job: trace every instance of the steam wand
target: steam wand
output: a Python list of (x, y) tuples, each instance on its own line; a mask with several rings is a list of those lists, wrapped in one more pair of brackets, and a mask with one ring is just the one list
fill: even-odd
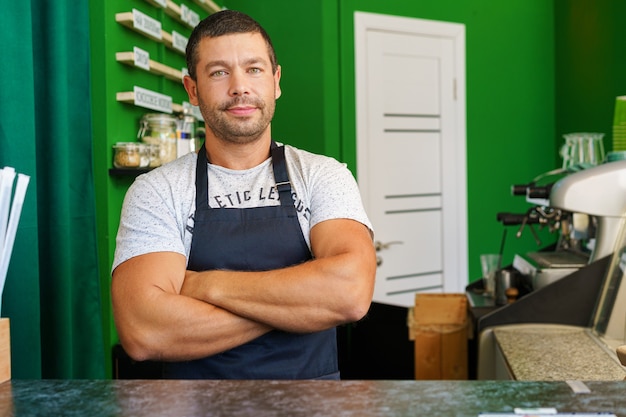
[(553, 232), (560, 227), (561, 214), (560, 210), (554, 210), (543, 207), (531, 207), (524, 215), (509, 213), (498, 213), (497, 220), (503, 223), (503, 225), (520, 225), (520, 227), (516, 233), (516, 238), (520, 238), (526, 226), (529, 228), (537, 245), (540, 246), (542, 242), (532, 224), (540, 224), (542, 229), (545, 225), (549, 225), (550, 232)]

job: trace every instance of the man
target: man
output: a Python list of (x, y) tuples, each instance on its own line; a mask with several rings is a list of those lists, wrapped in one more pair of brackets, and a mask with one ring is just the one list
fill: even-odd
[(280, 89), (281, 70), (268, 35), (253, 19), (239, 12), (227, 10), (209, 16), (194, 29), (186, 49), (189, 74), (183, 81), (191, 103), (199, 106), (207, 127), (205, 144), (197, 154), (189, 154), (137, 178), (124, 201), (113, 268), (112, 295), (114, 317), (122, 345), (135, 360), (164, 360), (166, 378), (295, 379), (338, 378), (335, 328), (338, 324), (357, 321), (367, 313), (372, 297), (376, 265), (369, 220), (365, 214), (354, 179), (345, 166), (332, 159), (272, 142), (270, 124)]

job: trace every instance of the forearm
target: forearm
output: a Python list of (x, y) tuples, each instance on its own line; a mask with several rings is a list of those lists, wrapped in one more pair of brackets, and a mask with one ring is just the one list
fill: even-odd
[(292, 332), (306, 332), (317, 331), (332, 327), (342, 323), (356, 321), (362, 317), (367, 310), (371, 296), (359, 290), (358, 286), (352, 285), (345, 279), (334, 274), (325, 273), (327, 260), (315, 260), (297, 266), (279, 270), (264, 272), (211, 271), (200, 273), (198, 279), (214, 283), (194, 295), (205, 302), (217, 305), (237, 315), (259, 321), (273, 327)]
[(197, 273), (188, 271), (182, 289), (182, 293), (220, 307), (237, 315), (261, 322), (278, 329), (295, 332), (307, 332), (323, 330), (343, 323), (357, 321), (367, 312), (371, 301), (375, 271), (375, 255), (369, 234), (363, 235), (365, 228), (349, 228), (348, 232), (354, 233), (357, 244), (348, 245), (345, 250), (340, 244), (327, 251), (323, 247), (318, 249), (319, 257), (314, 260), (298, 265), (278, 270), (257, 272), (219, 271), (208, 271)]
[[(142, 309), (144, 313), (116, 313), (116, 323), (121, 342), (131, 357), (140, 360), (154, 360), (175, 361), (195, 359), (212, 355), (243, 344), (260, 336), (270, 330), (269, 326), (240, 317), (220, 308), (186, 297), (164, 293), (155, 299), (163, 306), (158, 313), (152, 308)], [(184, 311), (185, 315), (177, 313)]]
[[(161, 270), (174, 269), (182, 266), (181, 277), (184, 270), (184, 259), (171, 258), (166, 254), (161, 254), (158, 258), (150, 255), (131, 261), (118, 267), (114, 273), (112, 285), (112, 297), (114, 317), (121, 343), (130, 356), (137, 360), (159, 360), (174, 361), (195, 359), (212, 355), (243, 344), (271, 330), (268, 326), (236, 315), (218, 307), (178, 294), (179, 290), (176, 284), (147, 284), (149, 276), (154, 276), (155, 272), (147, 268), (136, 268), (143, 258), (146, 264), (154, 265), (159, 260), (166, 258), (170, 261), (162, 265)], [(181, 265), (170, 267), (178, 261)]]

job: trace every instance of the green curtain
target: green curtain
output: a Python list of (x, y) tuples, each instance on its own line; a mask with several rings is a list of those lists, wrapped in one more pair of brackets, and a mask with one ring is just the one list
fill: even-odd
[(103, 378), (105, 374), (101, 305), (97, 256), (95, 202), (93, 182), (92, 145), (90, 101), (89, 30), (88, 0), (32, 0), (5, 2), (0, 17), (0, 42), (3, 46), (0, 64), (0, 167), (13, 166), (17, 171), (31, 176), (18, 229), (2, 301), (2, 316), (11, 320), (12, 377), (16, 379), (35, 378)]

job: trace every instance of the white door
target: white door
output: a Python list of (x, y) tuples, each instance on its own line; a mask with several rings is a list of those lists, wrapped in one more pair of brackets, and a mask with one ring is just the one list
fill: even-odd
[(409, 307), (414, 305), (415, 292), (463, 292), (467, 281), (467, 257), (465, 129), (464, 25), (355, 12), (355, 34), (357, 97), (357, 175), (366, 208), (374, 226), (379, 261), (374, 298), (376, 302)]

